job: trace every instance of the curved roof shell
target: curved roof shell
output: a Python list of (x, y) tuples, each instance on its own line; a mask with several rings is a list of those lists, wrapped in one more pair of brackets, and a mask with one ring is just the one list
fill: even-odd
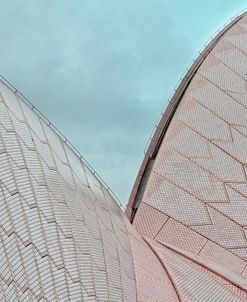
[(112, 196), (81, 159), (68, 145), (65, 140), (54, 131), (47, 122), (2, 81), (0, 81), (0, 210), (1, 217), (0, 226), (0, 301), (135, 301), (136, 293), (135, 277), (132, 254), (125, 222), (123, 212)]
[[(184, 78), (171, 100), (157, 128), (147, 152), (133, 188), (128, 207), (128, 216), (141, 234), (173, 248), (197, 255), (209, 261), (208, 265), (211, 269), (216, 264), (222, 267), (217, 272), (222, 275), (227, 269), (246, 279), (247, 249), (247, 131), (247, 15), (243, 13), (227, 25), (209, 44), (196, 60)], [(237, 278), (229, 277), (233, 281)]]
[(198, 57), (194, 60), (190, 67), (184, 76), (181, 80), (174, 94), (168, 103), (160, 119), (159, 123), (155, 126), (155, 130), (147, 149), (145, 152), (145, 156), (140, 168), (133, 187), (130, 196), (127, 208), (127, 213), (130, 220), (132, 221), (135, 215), (135, 211), (138, 207), (139, 195), (143, 189), (145, 180), (144, 174), (147, 175), (153, 159), (155, 159), (161, 143), (162, 142), (168, 128), (175, 112), (182, 99), (185, 92), (194, 76), (208, 55), (212, 50), (220, 41), (223, 36), (239, 22), (245, 17), (247, 13), (245, 12), (234, 18), (217, 33), (203, 50), (199, 53)]

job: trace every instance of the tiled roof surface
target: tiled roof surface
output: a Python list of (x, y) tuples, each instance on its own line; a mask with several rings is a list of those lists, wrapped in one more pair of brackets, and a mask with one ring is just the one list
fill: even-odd
[(178, 292), (180, 301), (246, 301), (247, 275), (247, 122), (247, 18), (245, 14), (223, 33), (212, 48), (208, 51), (188, 82), (186, 88), (177, 103), (161, 141), (155, 137), (151, 144), (156, 140), (158, 150), (156, 154), (150, 154), (145, 170), (141, 170), (137, 180), (139, 187), (129, 205), (133, 207), (132, 214), (133, 223), (140, 234), (152, 242), (150, 246), (161, 260)]
[(0, 82), (0, 302), (79, 302), (83, 301), (128, 302), (233, 302), (247, 301), (247, 86), (247, 15), (243, 14), (230, 24), (205, 51), (198, 64), (189, 71), (173, 112), (168, 114), (164, 129), (158, 128), (164, 135), (160, 136), (156, 134), (149, 150), (157, 149), (157, 153), (148, 154), (137, 178), (138, 186), (133, 189), (135, 200), (130, 200), (128, 211), (132, 210), (133, 226), (123, 211), (112, 195), (81, 158), (35, 109), (24, 102), (21, 97), (4, 82)]

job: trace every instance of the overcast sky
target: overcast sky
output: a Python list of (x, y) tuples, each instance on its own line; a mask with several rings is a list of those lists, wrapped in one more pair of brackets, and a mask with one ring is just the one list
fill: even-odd
[(179, 79), (205, 42), (226, 22), (245, 7), (245, 1), (226, 0), (94, 0), (0, 0), (0, 72), (26, 96), (44, 115), (50, 119), (75, 146), (101, 176), (123, 203), (127, 201), (132, 186), (143, 157), (143, 152), (153, 128), (168, 99)]

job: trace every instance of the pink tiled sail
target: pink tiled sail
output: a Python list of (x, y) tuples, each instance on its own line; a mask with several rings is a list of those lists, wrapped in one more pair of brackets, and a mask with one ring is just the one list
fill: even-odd
[[(128, 216), (141, 235), (174, 248), (188, 255), (194, 255), (187, 264), (193, 270), (193, 259), (198, 259), (201, 264), (210, 263), (210, 269), (217, 268), (217, 273), (224, 274), (230, 283), (239, 280), (238, 286), (246, 283), (247, 248), (247, 121), (247, 17), (245, 13), (228, 25), (206, 48), (189, 70), (167, 107), (153, 137), (136, 180), (128, 205)], [(183, 275), (183, 258), (175, 268), (176, 259), (173, 249), (162, 253), (157, 249), (169, 272), (168, 262), (175, 264), (171, 268), (171, 275), (175, 284), (181, 289), (180, 301), (220, 301), (217, 295), (213, 296), (213, 291), (217, 291), (228, 297), (220, 300), (229, 301), (246, 301), (245, 286), (239, 296), (233, 289), (230, 293), (217, 287), (216, 282), (223, 283), (219, 280), (213, 282), (218, 289), (212, 289), (212, 294), (205, 289), (205, 296), (201, 296), (200, 291), (204, 291), (202, 284), (190, 292), (190, 286), (193, 281)], [(218, 279), (212, 276), (207, 280), (198, 276), (197, 281), (206, 283)]]

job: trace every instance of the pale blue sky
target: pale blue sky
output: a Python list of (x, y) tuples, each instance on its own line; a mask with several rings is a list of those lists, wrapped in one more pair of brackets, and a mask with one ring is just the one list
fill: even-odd
[(182, 74), (204, 44), (223, 24), (245, 7), (245, 1), (231, 0), (189, 0), (185, 1), (173, 0), (29, 0), (0, 0), (0, 72), (38, 107), (44, 115), (48, 117), (76, 147), (102, 177), (124, 204), (127, 200), (142, 159), (145, 146), (159, 115)]

